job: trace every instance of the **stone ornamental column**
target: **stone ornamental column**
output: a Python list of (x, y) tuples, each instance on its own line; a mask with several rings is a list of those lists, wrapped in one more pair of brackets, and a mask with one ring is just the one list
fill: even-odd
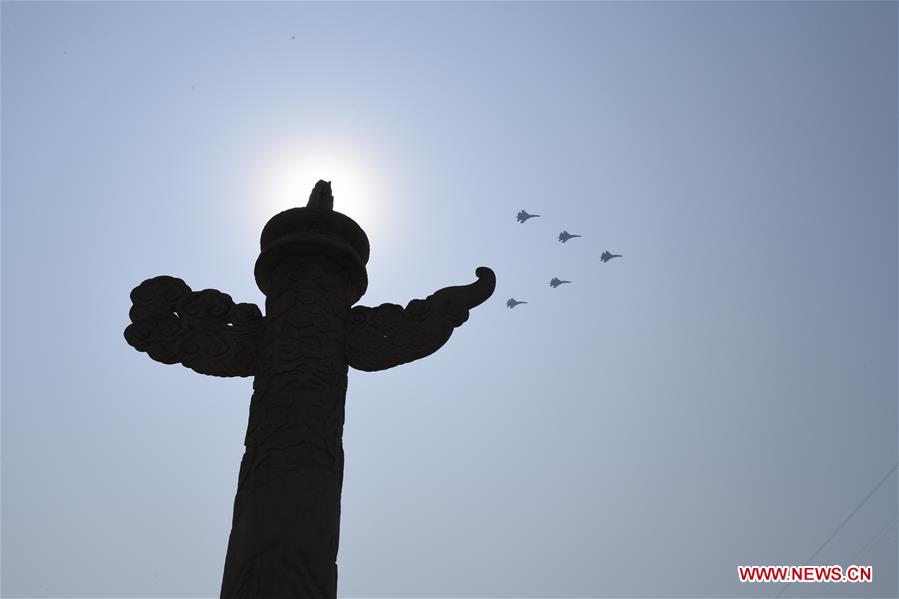
[(183, 365), (207, 376), (254, 376), (244, 454), (240, 467), (221, 593), (223, 599), (335, 598), (337, 593), (337, 559), (344, 456), (342, 442), (348, 366), (365, 372), (386, 369), (430, 355), (446, 343), (455, 328), (466, 322), (470, 310), (492, 296), (496, 277), (490, 268), (478, 267), (474, 284), (441, 289), (423, 300), (413, 300), (404, 307), (388, 303), (374, 308), (355, 305), (366, 291), (369, 244), (366, 234), (351, 218), (334, 211), (330, 182), (318, 181), (305, 208), (292, 208), (276, 215), (264, 226), (255, 273), (256, 283), (266, 297), (264, 317), (255, 304), (235, 304), (227, 294), (214, 290), (193, 291), (181, 280), (167, 275), (148, 279), (132, 291), (131, 323), (124, 332), (127, 343), (159, 362)]

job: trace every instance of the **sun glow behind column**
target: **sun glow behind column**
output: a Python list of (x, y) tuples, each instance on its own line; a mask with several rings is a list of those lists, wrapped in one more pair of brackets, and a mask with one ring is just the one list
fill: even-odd
[(355, 145), (322, 144), (310, 143), (302, 146), (281, 147), (280, 151), (273, 151), (258, 171), (259, 209), (261, 214), (253, 216), (266, 220), (277, 213), (290, 208), (305, 206), (312, 190), (318, 180), (331, 181), (334, 198), (334, 209), (352, 218), (370, 235), (384, 234), (383, 228), (388, 220), (389, 207), (385, 205), (382, 181), (370, 155), (359, 151)]

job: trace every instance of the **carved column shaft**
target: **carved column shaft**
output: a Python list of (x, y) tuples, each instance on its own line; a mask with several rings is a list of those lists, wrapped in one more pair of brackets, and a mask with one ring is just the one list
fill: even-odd
[(342, 438), (348, 367), (344, 358), (349, 306), (347, 302), (348, 279), (342, 268), (323, 257), (301, 256), (286, 259), (272, 272), (266, 304), (266, 322), (261, 341), (246, 439), (246, 451), (241, 466), (221, 597), (336, 597), (340, 499), (343, 470)]

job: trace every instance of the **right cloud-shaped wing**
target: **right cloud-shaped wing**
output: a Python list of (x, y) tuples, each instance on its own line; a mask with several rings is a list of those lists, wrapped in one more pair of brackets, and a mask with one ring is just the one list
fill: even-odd
[(476, 271), (477, 280), (469, 285), (443, 288), (423, 300), (411, 300), (405, 308), (395, 304), (383, 304), (377, 307), (356, 306), (350, 310), (350, 328), (347, 340), (347, 363), (353, 368), (364, 371), (375, 371), (389, 368), (425, 357), (435, 352), (446, 343), (455, 328), (462, 325), (468, 318), (470, 310), (487, 300), (495, 289), (496, 280), (494, 272), (486, 267), (479, 267)]

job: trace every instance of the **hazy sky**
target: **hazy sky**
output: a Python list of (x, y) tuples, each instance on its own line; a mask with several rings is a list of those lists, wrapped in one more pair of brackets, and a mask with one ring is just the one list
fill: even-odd
[[(895, 2), (717, 3), (58, 3), (2, 2), (2, 596), (7, 597), (212, 597), (218, 595), (253, 381), (220, 379), (153, 362), (124, 343), (132, 287), (164, 273), (262, 305), (252, 274), (261, 228), (275, 212), (304, 203), (316, 179), (332, 179), (337, 207), (365, 227), (372, 244), (367, 305), (421, 298), (446, 285), (470, 283), (479, 264), (497, 271), (497, 291), (435, 356), (387, 372), (350, 372), (339, 571), (341, 596), (775, 597), (781, 586), (738, 583), (739, 564), (803, 564), (897, 461), (897, 8)], [(872, 564), (871, 585), (795, 585), (784, 596), (896, 597), (897, 593), (897, 479), (894, 473), (813, 561), (822, 564)], [(544, 215), (521, 226), (514, 219), (520, 208)], [(555, 238), (563, 228), (584, 236), (562, 245)], [(625, 255), (604, 265), (597, 258), (607, 249)], [(553, 275), (574, 283), (551, 290)], [(530, 302), (508, 311), (509, 296)]]

